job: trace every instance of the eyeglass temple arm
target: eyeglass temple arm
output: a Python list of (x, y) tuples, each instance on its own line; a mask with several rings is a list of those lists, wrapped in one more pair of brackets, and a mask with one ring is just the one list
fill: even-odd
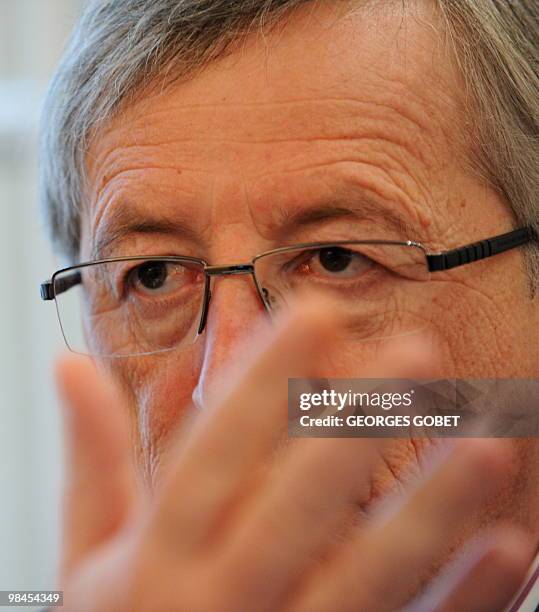
[(431, 254), (427, 255), (429, 271), (435, 272), (448, 270), (493, 256), (515, 248), (525, 244), (531, 241), (537, 237), (532, 227), (525, 227), (488, 239), (452, 250), (436, 254)]
[(41, 299), (46, 301), (49, 300), (54, 300), (55, 296), (65, 292), (74, 286), (81, 284), (83, 278), (79, 270), (66, 275), (61, 278), (54, 281), (48, 281), (41, 284), (40, 289)]

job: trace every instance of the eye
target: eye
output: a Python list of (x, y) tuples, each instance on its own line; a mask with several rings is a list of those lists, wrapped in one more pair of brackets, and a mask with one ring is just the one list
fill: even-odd
[(128, 290), (150, 297), (155, 296), (164, 296), (175, 293), (189, 286), (195, 285), (198, 281), (201, 274), (200, 270), (191, 269), (185, 265), (177, 263), (164, 261), (148, 261), (135, 267), (128, 273), (127, 284)]
[(302, 267), (304, 272), (309, 272), (313, 274), (329, 277), (354, 278), (360, 275), (372, 267), (374, 264), (370, 259), (359, 253), (340, 247), (329, 247), (312, 252), (310, 260), (304, 263)]
[(321, 266), (327, 271), (335, 273), (340, 273), (345, 271), (349, 268), (353, 258), (351, 252), (341, 249), (337, 249), (324, 249), (319, 252), (318, 259)]
[(166, 281), (168, 274), (166, 262), (148, 262), (135, 269), (136, 281), (142, 287), (149, 290), (157, 290), (163, 287)]

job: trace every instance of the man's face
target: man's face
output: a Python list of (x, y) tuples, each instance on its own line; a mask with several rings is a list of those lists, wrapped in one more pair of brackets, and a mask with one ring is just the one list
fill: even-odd
[[(513, 229), (508, 205), (470, 170), (467, 134), (473, 121), (459, 101), (462, 84), (439, 34), (435, 17), (422, 5), (404, 16), (401, 8), (363, 9), (345, 17), (332, 2), (309, 3), (291, 17), (288, 25), (263, 35), (254, 35), (189, 81), (147, 96), (121, 112), (120, 116), (96, 136), (88, 156), (90, 185), (83, 225), (82, 260), (93, 258), (96, 244), (104, 242), (127, 210), (140, 227), (110, 244), (101, 257), (137, 255), (186, 255), (200, 257), (214, 265), (247, 262), (263, 251), (295, 243), (379, 238), (420, 241), (432, 252), (472, 242)], [(439, 346), (440, 363), (433, 375), (475, 378), (537, 376), (538, 319), (536, 306), (529, 297), (520, 249), (492, 259), (432, 277), (427, 294), (420, 295), (424, 324)], [(174, 430), (191, 404), (203, 411), (208, 392), (222, 368), (237, 360), (240, 345), (251, 340), (264, 309), (250, 277), (221, 278), (215, 282), (206, 330), (191, 346), (159, 355), (113, 361), (113, 372), (128, 391), (137, 432), (140, 457), (150, 479), (155, 474)], [(393, 486), (403, 473), (416, 465), (420, 444), (402, 440), (390, 450), (372, 488), (375, 495)], [(371, 359), (378, 343), (358, 343), (327, 360), (326, 375), (351, 376)], [(528, 464), (515, 485), (522, 498), (530, 499), (525, 480), (534, 468)], [(399, 235), (390, 219), (399, 218), (409, 235)], [(533, 448), (522, 442), (520, 457), (529, 457)], [(149, 226), (163, 221), (167, 228), (149, 232)], [(516, 492), (508, 486), (507, 500)], [(497, 508), (506, 507), (498, 497)]]

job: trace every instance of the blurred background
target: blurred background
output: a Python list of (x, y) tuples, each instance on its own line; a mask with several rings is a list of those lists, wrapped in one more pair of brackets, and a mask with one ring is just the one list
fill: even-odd
[(55, 588), (55, 574), (59, 543), (59, 508), (62, 472), (62, 446), (58, 406), (51, 375), (53, 358), (63, 349), (53, 304), (39, 301), (39, 283), (50, 276), (56, 266), (37, 209), (36, 174), (36, 137), (42, 97), (71, 28), (83, 4), (83, 0), (0, 0), (0, 205), (2, 214), (0, 220), (0, 407), (1, 421), (0, 468), (0, 590), (51, 590)]

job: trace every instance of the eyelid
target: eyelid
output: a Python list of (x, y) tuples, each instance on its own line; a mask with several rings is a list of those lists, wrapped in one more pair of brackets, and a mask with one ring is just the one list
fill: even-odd
[(117, 297), (124, 298), (126, 293), (126, 289), (130, 283), (133, 272), (150, 261), (153, 261), (157, 263), (161, 261), (166, 262), (166, 257), (161, 260), (147, 260), (143, 259), (137, 260), (127, 260), (119, 263), (119, 267), (114, 279), (114, 287)]
[(301, 251), (293, 253), (293, 256), (285, 263), (284, 268), (287, 270), (295, 264), (300, 264), (313, 258), (311, 257), (322, 249), (306, 249)]
[[(188, 274), (194, 271), (201, 272), (198, 267), (193, 264), (190, 267), (189, 262), (176, 261), (166, 257), (146, 260), (141, 260), (135, 265), (130, 267), (122, 274), (122, 278), (125, 282), (126, 277), (130, 277), (131, 284), (135, 283), (137, 279), (133, 279), (133, 274), (141, 267), (148, 263), (156, 264), (157, 263), (163, 263), (167, 268), (167, 281), (172, 280), (179, 275), (173, 274), (179, 270), (178, 274), (183, 275), (179, 282), (182, 283), (182, 278), (186, 280), (180, 287), (180, 289), (186, 286), (191, 278)], [(128, 283), (123, 282), (123, 287), (128, 286)]]
[(333, 245), (329, 244), (325, 246), (310, 249), (306, 249), (295, 254), (293, 258), (286, 262), (284, 267), (287, 272), (292, 266), (297, 266), (309, 262), (317, 255), (324, 251), (332, 248), (342, 250), (343, 252), (350, 253), (375, 265), (383, 265), (366, 255), (356, 250), (350, 246), (345, 245), (341, 246), (337, 243)]
[(115, 281), (115, 287), (118, 292), (119, 297), (122, 299), (125, 297), (127, 287), (131, 284), (132, 280), (131, 278), (134, 271), (139, 267), (145, 263), (142, 259), (141, 261), (131, 261), (125, 262), (125, 265), (119, 270), (117, 279)]

